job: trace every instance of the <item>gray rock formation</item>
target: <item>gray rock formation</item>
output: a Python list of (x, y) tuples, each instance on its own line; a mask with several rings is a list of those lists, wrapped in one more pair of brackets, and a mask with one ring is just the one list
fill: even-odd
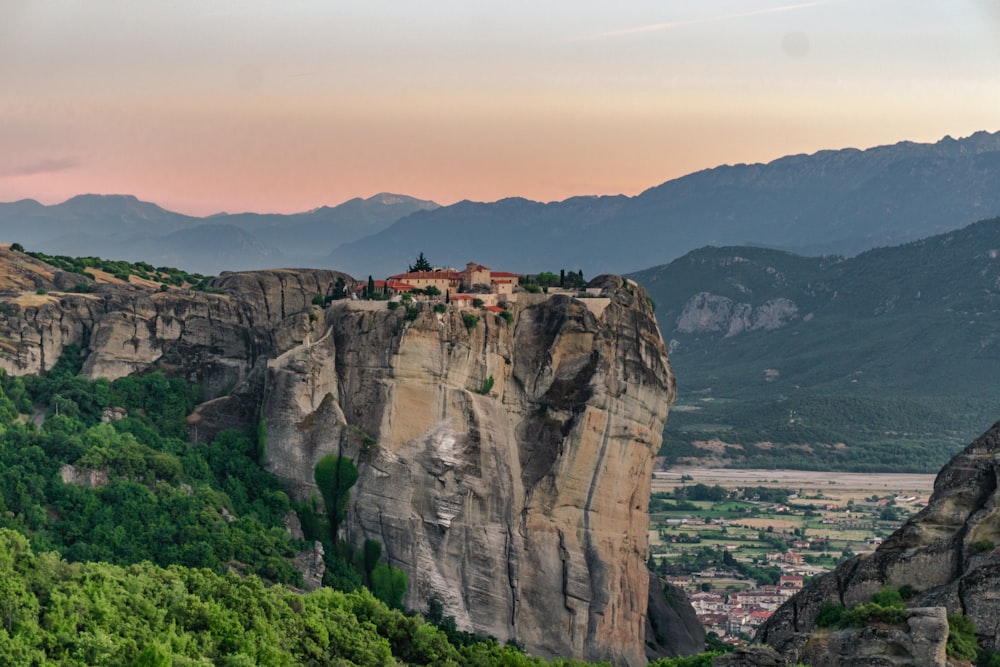
[(652, 575), (649, 586), (649, 604), (647, 612), (646, 645), (646, 655), (651, 662), (664, 657), (694, 654), (704, 651), (705, 642), (705, 631), (698, 619), (685, 591)]
[(786, 298), (771, 299), (755, 307), (748, 303), (738, 303), (727, 297), (706, 292), (701, 292), (691, 297), (684, 306), (676, 322), (677, 331), (683, 333), (722, 333), (728, 338), (748, 331), (763, 330), (774, 330), (782, 327), (798, 317), (799, 310), (794, 302)]
[(949, 632), (946, 610), (942, 607), (908, 609), (905, 624), (879, 624), (856, 628), (817, 631), (807, 638), (802, 637), (794, 652), (785, 645), (783, 654), (766, 645), (737, 648), (734, 653), (722, 656), (713, 661), (713, 667), (789, 667), (794, 664), (805, 664), (811, 667), (944, 667), (948, 666), (947, 643)]
[(798, 660), (813, 667), (945, 667), (947, 663), (946, 645), (949, 633), (946, 611), (943, 607), (913, 608), (907, 611), (907, 621), (905, 625), (878, 625), (832, 631), (815, 636), (802, 648)]
[(918, 592), (910, 604), (915, 607), (942, 607), (950, 614), (966, 614), (976, 626), (981, 646), (994, 651), (1000, 650), (1000, 568), (1000, 498), (998, 494), (998, 463), (1000, 459), (1000, 424), (997, 424), (952, 459), (939, 473), (928, 505), (893, 534), (872, 554), (845, 562), (831, 572), (816, 579), (781, 607), (759, 630), (757, 639), (774, 647), (788, 657), (799, 656), (804, 644), (814, 636), (815, 620), (823, 604), (827, 602), (851, 607), (869, 600), (872, 594), (887, 586), (895, 588), (909, 585)]
[(294, 567), (303, 575), (303, 587), (307, 590), (315, 590), (322, 587), (323, 578), (325, 573), (324, 549), (322, 545), (319, 541), (315, 541), (311, 548), (305, 550), (297, 554), (293, 562)]
[[(266, 464), (300, 500), (314, 496), (313, 465), (330, 452), (353, 457), (360, 471), (342, 534), (358, 547), (369, 538), (383, 543), (383, 558), (409, 575), (408, 607), (422, 610), (431, 597), (439, 598), (461, 628), (521, 642), (531, 653), (644, 665), (647, 620), (655, 620), (661, 636), (681, 642), (665, 653), (693, 652), (702, 649), (696, 626), (669, 631), (670, 620), (648, 619), (647, 512), (652, 464), (675, 388), (665, 348), (644, 290), (615, 276), (596, 279), (590, 287), (603, 290), (600, 298), (521, 294), (510, 305), (513, 323), (483, 310), (475, 327), (466, 324), (462, 307), (453, 304), (441, 314), (420, 303), (414, 320), (380, 302), (335, 301), (328, 309), (312, 305), (315, 294), (328, 294), (340, 274), (330, 271), (281, 270), (226, 274), (213, 281), (207, 293), (100, 282), (83, 294), (64, 291), (74, 281), (23, 255), (0, 248), (0, 367), (15, 374), (49, 370), (67, 345), (81, 346), (86, 374), (114, 378), (155, 368), (203, 385), (210, 399), (189, 420), (193, 438), (204, 441), (221, 428), (267, 423)], [(687, 624), (690, 609), (679, 601), (674, 616)]]
[(787, 667), (789, 663), (777, 652), (766, 646), (742, 646), (735, 648), (733, 652), (717, 657), (713, 662), (713, 667)]
[(89, 469), (79, 468), (70, 464), (65, 464), (60, 469), (60, 478), (64, 484), (71, 484), (93, 488), (100, 488), (109, 485), (109, 471), (106, 469)]

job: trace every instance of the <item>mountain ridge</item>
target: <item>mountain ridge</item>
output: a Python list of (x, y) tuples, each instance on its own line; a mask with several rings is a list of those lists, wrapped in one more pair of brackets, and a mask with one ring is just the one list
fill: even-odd
[[(386, 192), (292, 215), (249, 213), (223, 214), (201, 218), (173, 213), (158, 207), (125, 215), (139, 200), (123, 202), (126, 213), (110, 212), (87, 219), (76, 215), (54, 220), (56, 209), (21, 203), (0, 204), (0, 231), (6, 238), (52, 254), (83, 254), (156, 262), (146, 246), (133, 243), (139, 220), (151, 220), (168, 231), (225, 221), (241, 228), (270, 250), (237, 257), (214, 257), (215, 245), (193, 242), (181, 257), (181, 268), (207, 273), (274, 266), (274, 261), (342, 270), (356, 276), (383, 277), (398, 272), (422, 249), (437, 266), (460, 266), (473, 257), (489, 266), (520, 272), (581, 268), (589, 275), (627, 272), (660, 265), (704, 245), (759, 245), (808, 254), (856, 254), (870, 248), (911, 241), (1000, 214), (1000, 133), (981, 131), (959, 140), (948, 136), (934, 143), (901, 142), (865, 149), (848, 148), (785, 156), (766, 163), (722, 165), (666, 181), (635, 195), (581, 195), (546, 203), (513, 196), (494, 202), (462, 201), (446, 206)], [(61, 238), (67, 225), (84, 225), (88, 232), (68, 243)], [(107, 229), (109, 219), (123, 224)]]
[[(337, 248), (328, 258), (329, 264), (350, 272), (380, 273), (399, 266), (423, 240), (427, 226), (438, 235), (436, 263), (457, 264), (474, 255), (511, 270), (530, 272), (560, 264), (569, 269), (584, 268), (587, 273), (626, 272), (664, 263), (702, 245), (756, 244), (802, 252), (853, 254), (872, 247), (913, 240), (1000, 213), (1000, 133), (979, 132), (962, 140), (948, 137), (932, 144), (905, 142), (868, 149), (825, 150), (809, 155), (784, 156), (768, 163), (725, 165), (695, 172), (657, 185), (635, 196), (574, 197), (558, 202), (543, 203), (511, 198), (492, 203), (465, 202), (402, 219), (381, 232)], [(519, 235), (519, 246), (510, 236)]]
[(29, 199), (0, 205), (0, 233), (6, 239), (46, 253), (79, 256), (88, 255), (174, 266), (208, 274), (216, 274), (223, 270), (262, 268), (288, 262), (301, 265), (315, 265), (325, 252), (338, 244), (381, 229), (397, 219), (414, 211), (435, 208), (437, 203), (390, 193), (380, 193), (367, 199), (355, 198), (332, 207), (326, 206), (298, 214), (224, 213), (200, 217), (173, 212), (129, 194), (81, 194), (49, 207)]

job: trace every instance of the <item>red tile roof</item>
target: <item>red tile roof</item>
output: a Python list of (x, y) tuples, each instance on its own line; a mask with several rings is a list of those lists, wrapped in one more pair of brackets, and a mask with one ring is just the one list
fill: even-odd
[(453, 270), (440, 270), (436, 271), (423, 271), (409, 272), (388, 277), (391, 279), (400, 280), (425, 279), (440, 279), (457, 280), (459, 276), (458, 272)]
[[(401, 281), (390, 279), (386, 281), (380, 280), (373, 281), (373, 284), (376, 289), (388, 287), (389, 289), (402, 290), (414, 290), (419, 288)], [(367, 283), (360, 283), (355, 286), (355, 291), (359, 292), (364, 291), (367, 287)]]
[(499, 306), (495, 306), (489, 305), (491, 306), (485, 306), (485, 308), (484, 309), (491, 312), (495, 312), (499, 313), (501, 312), (505, 312), (506, 309), (503, 308)]

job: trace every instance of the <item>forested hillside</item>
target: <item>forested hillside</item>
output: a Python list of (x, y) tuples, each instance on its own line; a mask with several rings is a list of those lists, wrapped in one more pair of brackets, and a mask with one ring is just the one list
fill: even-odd
[[(292, 541), (281, 520), (292, 511), (288, 498), (256, 463), (257, 443), (252, 435), (228, 430), (207, 445), (189, 446), (185, 418), (199, 399), (198, 389), (156, 373), (139, 378), (94, 381), (75, 375), (80, 363), (79, 349), (71, 349), (47, 376), (1, 377), (0, 416), (3, 433), (0, 443), (2, 510), (0, 525), (25, 533), (39, 550), (56, 550), (73, 561), (102, 561), (124, 565), (147, 560), (161, 566), (173, 564), (257, 574), (271, 581), (301, 586), (302, 578), (288, 560), (305, 545)], [(124, 408), (110, 414), (111, 421), (102, 422), (106, 407)]]

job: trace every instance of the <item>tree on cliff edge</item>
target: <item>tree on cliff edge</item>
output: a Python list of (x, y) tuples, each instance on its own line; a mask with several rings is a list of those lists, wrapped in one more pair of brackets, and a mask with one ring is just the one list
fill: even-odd
[(431, 271), (432, 267), (428, 260), (425, 257), (422, 251), (418, 255), (415, 263), (409, 266), (408, 272), (427, 271)]

